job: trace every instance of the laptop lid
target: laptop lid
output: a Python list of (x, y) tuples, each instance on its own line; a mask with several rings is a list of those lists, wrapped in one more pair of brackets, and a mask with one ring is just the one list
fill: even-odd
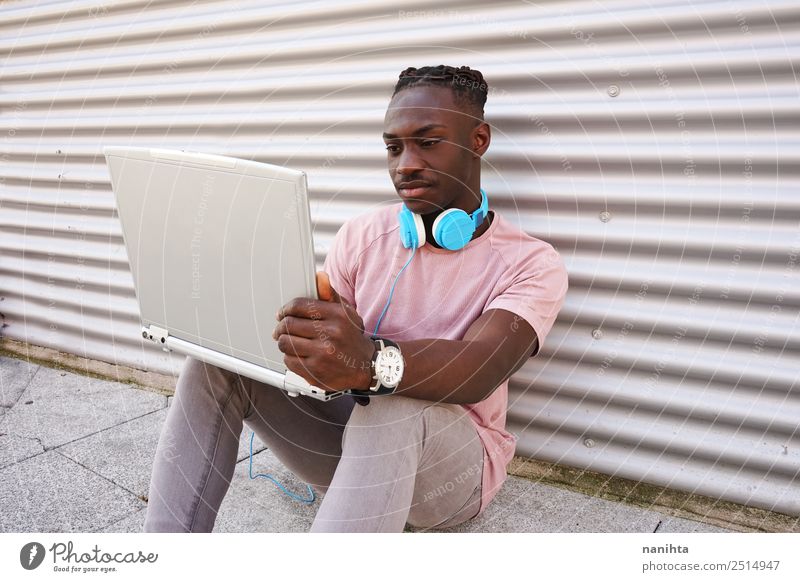
[(171, 336), (285, 374), (283, 356), (271, 335), (276, 324), (275, 311), (294, 297), (317, 298), (313, 247), (305, 173), (296, 170), (235, 158), (174, 150), (110, 146), (104, 148), (116, 199), (143, 324), (165, 328)]

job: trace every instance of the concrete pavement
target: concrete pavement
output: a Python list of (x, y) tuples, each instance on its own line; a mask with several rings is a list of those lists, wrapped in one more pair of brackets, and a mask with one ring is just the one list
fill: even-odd
[[(150, 473), (158, 439), (170, 398), (137, 386), (90, 377), (10, 357), (0, 356), (0, 505), (0, 532), (141, 532), (146, 507)], [(446, 532), (724, 532), (729, 530), (632, 505), (603, 499), (536, 481), (510, 476), (500, 493), (481, 516)], [(245, 429), (240, 442), (239, 459), (231, 486), (219, 512), (214, 532), (306, 532), (310, 527), (321, 497), (311, 506), (293, 501), (268, 480), (248, 478), (249, 431)], [(290, 490), (305, 494), (308, 490), (255, 438), (254, 471), (272, 474)]]

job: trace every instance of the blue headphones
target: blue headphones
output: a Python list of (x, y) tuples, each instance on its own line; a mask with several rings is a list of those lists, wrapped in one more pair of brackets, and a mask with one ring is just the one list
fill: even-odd
[[(482, 224), (488, 213), (488, 199), (485, 191), (481, 188), (481, 203), (479, 208), (471, 214), (459, 209), (448, 209), (441, 213), (435, 220), (432, 226), (433, 235), (437, 244), (443, 248), (454, 251), (463, 248), (472, 238), (476, 229)], [(404, 247), (415, 249), (425, 245), (426, 239), (424, 224), (421, 216), (412, 212), (404, 205), (398, 215), (400, 224), (400, 237)]]

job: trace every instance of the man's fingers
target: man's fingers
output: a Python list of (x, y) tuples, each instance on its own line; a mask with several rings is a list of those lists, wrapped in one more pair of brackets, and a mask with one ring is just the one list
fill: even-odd
[(292, 316), (309, 319), (322, 319), (329, 312), (332, 306), (329, 302), (304, 298), (296, 298), (284, 305), (275, 316), (279, 320), (287, 316)]
[(284, 363), (288, 369), (304, 378), (311, 383), (314, 384), (312, 380), (312, 376), (305, 366), (305, 358), (292, 355), (284, 355)]
[(303, 358), (310, 356), (314, 353), (315, 341), (308, 339), (292, 335), (288, 335), (284, 334), (279, 336), (278, 341), (278, 346), (281, 352), (288, 356)]
[(286, 316), (275, 326), (272, 336), (276, 341), (280, 335), (285, 334), (312, 339), (319, 336), (321, 329), (320, 324), (315, 324), (315, 320), (306, 319), (293, 316)]
[(329, 387), (322, 382), (321, 378), (317, 377), (307, 366), (308, 358), (297, 357), (289, 355), (284, 355), (284, 363), (288, 369), (302, 377), (312, 385), (329, 392), (331, 391), (335, 391), (335, 389)]

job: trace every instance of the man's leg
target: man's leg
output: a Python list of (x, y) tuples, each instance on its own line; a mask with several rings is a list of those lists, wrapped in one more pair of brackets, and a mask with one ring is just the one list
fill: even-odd
[(407, 522), (418, 527), (452, 526), (474, 517), (479, 510), (483, 461), (483, 447), (474, 425), (463, 407), (392, 395), (371, 398), (368, 407), (355, 407), (345, 430), (342, 455), (332, 481), (311, 529), (312, 532), (401, 532)]
[(211, 531), (220, 505), (228, 489), (235, 466), (240, 434), (245, 418), (262, 440), (300, 478), (320, 487), (330, 483), (341, 449), (341, 437), (353, 404), (352, 399), (345, 397), (329, 402), (321, 402), (305, 397), (292, 398), (281, 390), (240, 376), (232, 372), (187, 357), (176, 387), (176, 392), (160, 437), (152, 474), (144, 532), (178, 531)]

